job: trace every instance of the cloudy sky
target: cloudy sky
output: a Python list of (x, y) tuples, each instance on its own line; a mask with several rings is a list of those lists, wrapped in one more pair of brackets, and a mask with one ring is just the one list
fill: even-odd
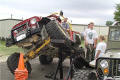
[(63, 10), (65, 16), (72, 20), (72, 23), (76, 24), (87, 24), (92, 21), (93, 22), (98, 25), (105, 25), (105, 22), (108, 20), (112, 20), (113, 22), (114, 13), (115, 9), (115, 5), (118, 3), (120, 3), (120, 0), (0, 0), (0, 19), (3, 19), (10, 18), (11, 14), (13, 15), (13, 18), (20, 19), (25, 19), (34, 16), (46, 16), (54, 12), (60, 12), (58, 11)]

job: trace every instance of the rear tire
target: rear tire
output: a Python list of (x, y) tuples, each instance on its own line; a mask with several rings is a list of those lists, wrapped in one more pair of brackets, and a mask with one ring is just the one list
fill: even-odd
[(51, 56), (45, 55), (41, 55), (40, 57), (39, 55), (39, 60), (42, 65), (46, 65), (52, 63), (53, 59)]
[[(20, 55), (20, 53), (15, 53), (17, 52), (14, 53), (8, 57), (7, 61), (7, 65), (12, 74), (14, 74), (14, 72), (16, 69), (17, 68), (18, 68), (19, 59)], [(31, 68), (31, 64), (27, 61), (25, 64), (26, 69), (27, 69), (29, 74), (30, 74), (32, 69)]]
[(90, 64), (82, 57), (80, 56), (76, 58), (75, 57), (74, 66), (76, 69), (81, 69), (85, 66)]

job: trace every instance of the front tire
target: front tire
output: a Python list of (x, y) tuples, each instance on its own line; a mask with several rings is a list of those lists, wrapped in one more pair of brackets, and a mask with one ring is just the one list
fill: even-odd
[[(19, 59), (20, 55), (20, 53), (15, 53), (17, 52), (14, 53), (8, 57), (7, 61), (7, 65), (12, 74), (14, 74), (14, 72), (16, 69), (17, 68), (18, 68)], [(31, 64), (27, 61), (25, 64), (26, 69), (27, 69), (29, 74), (30, 74), (32, 69), (31, 68)]]

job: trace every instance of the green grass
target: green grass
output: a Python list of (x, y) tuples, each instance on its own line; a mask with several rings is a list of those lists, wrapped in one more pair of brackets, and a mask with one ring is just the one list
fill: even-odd
[(24, 52), (22, 48), (18, 48), (17, 46), (6, 47), (5, 45), (5, 41), (1, 41), (0, 39), (0, 55), (4, 56), (9, 55), (15, 52)]

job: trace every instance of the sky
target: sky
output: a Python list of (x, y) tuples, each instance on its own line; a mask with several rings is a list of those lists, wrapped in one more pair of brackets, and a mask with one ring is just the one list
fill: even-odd
[(120, 0), (0, 0), (0, 19), (2, 19), (11, 18), (11, 14), (12, 14), (12, 18), (17, 19), (26, 19), (33, 16), (42, 16), (44, 17), (54, 12), (59, 12), (61, 9), (64, 13), (64, 16), (68, 17), (70, 21), (74, 24), (88, 24), (89, 22), (93, 22), (97, 25), (105, 25), (106, 21), (114, 21), (114, 13), (116, 4), (120, 3)]

